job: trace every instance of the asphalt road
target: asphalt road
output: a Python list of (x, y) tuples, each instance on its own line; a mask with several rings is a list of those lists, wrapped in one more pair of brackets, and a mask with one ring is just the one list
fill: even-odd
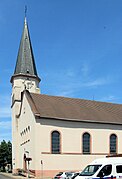
[(0, 179), (13, 179), (11, 177), (0, 174)]

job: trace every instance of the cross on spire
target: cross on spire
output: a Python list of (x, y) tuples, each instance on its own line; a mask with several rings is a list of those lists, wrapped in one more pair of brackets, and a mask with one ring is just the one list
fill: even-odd
[(25, 4), (25, 18), (27, 15), (27, 6)]

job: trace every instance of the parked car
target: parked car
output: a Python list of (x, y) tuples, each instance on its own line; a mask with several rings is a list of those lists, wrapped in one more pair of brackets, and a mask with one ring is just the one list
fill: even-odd
[(72, 177), (73, 177), (75, 172), (66, 172), (66, 179), (72, 179)]
[(71, 179), (73, 179), (80, 174), (80, 172), (76, 172), (73, 174)]
[(66, 173), (68, 172), (60, 172), (53, 178), (56, 179), (66, 179)]
[(60, 172), (53, 178), (56, 179), (71, 179), (74, 173), (75, 172)]
[(81, 173), (79, 172), (76, 172), (72, 173), (72, 174), (71, 178), (68, 179), (73, 179)]

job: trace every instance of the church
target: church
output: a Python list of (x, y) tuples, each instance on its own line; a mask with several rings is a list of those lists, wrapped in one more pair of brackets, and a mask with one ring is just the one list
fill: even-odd
[(11, 107), (12, 111), (12, 142), (13, 146), (12, 153), (12, 157), (13, 173), (16, 173), (20, 169), (25, 170), (29, 170), (34, 173), (35, 176), (53, 177), (60, 171), (81, 171), (88, 163), (97, 158), (104, 157), (107, 155), (120, 154), (122, 153), (122, 104), (118, 104), (73, 98), (45, 95), (40, 92), (39, 84), (41, 80), (38, 75), (33, 52), (29, 31), (27, 21), (25, 16), (24, 22), (24, 26), (17, 57), (14, 73), (11, 78), (12, 90), (12, 103)]

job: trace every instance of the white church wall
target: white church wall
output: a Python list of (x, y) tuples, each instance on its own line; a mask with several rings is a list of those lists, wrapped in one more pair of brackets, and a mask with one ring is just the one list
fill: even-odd
[[(35, 146), (34, 148), (35, 144), (35, 119), (31, 109), (25, 96), (23, 98), (23, 102), (21, 111), (21, 115), (19, 119), (19, 145), (20, 149), (19, 156), (20, 161), (19, 164), (19, 168), (23, 168), (23, 157), (25, 152), (26, 156), (27, 157), (33, 158), (32, 159), (32, 161), (30, 163), (30, 169), (35, 167), (35, 158), (34, 160), (35, 156)], [(28, 151), (29, 153), (29, 154), (27, 153)]]
[(12, 163), (13, 171), (17, 172), (16, 171), (17, 166), (18, 167), (19, 160), (18, 157), (18, 153), (19, 149), (18, 142), (19, 138), (18, 133), (18, 118), (16, 116), (17, 113), (18, 115), (20, 107), (20, 102), (16, 102), (16, 106), (14, 102), (14, 104), (12, 108), (12, 143), (15, 145), (12, 145)]
[[(121, 125), (99, 124), (93, 123), (77, 122), (65, 121), (49, 119), (37, 119), (36, 128), (36, 163), (35, 161), (36, 167), (35, 165), (36, 170), (40, 170), (41, 168), (41, 161), (43, 161), (43, 170), (48, 173), (49, 171), (62, 170), (80, 170), (84, 168), (87, 163), (91, 162), (94, 158), (104, 157), (109, 154), (109, 138), (112, 133), (116, 134), (118, 138), (118, 147), (122, 145), (121, 139), (122, 137), (122, 127)], [(60, 132), (61, 136), (61, 154), (51, 154), (51, 133), (54, 129)], [(82, 154), (82, 136), (84, 132), (88, 132), (91, 136), (91, 153), (90, 155), (86, 155)], [(119, 147), (118, 152), (122, 151)]]
[[(37, 175), (41, 175), (42, 169), (45, 176), (52, 176), (59, 171), (67, 171), (71, 170), (76, 171), (82, 170), (87, 164), (96, 158), (103, 157), (109, 154), (109, 138), (112, 133), (117, 134), (118, 152), (121, 153), (122, 149), (122, 140), (121, 142), (122, 134), (122, 126), (120, 125), (103, 124), (83, 122), (77, 122), (61, 120), (51, 119), (35, 119), (27, 99), (25, 95), (23, 98), (21, 113), (20, 117), (18, 119), (18, 148), (19, 148), (17, 168), (23, 168), (23, 157), (25, 152), (28, 151), (29, 155), (32, 159), (30, 163), (30, 169), (35, 170)], [(61, 154), (51, 154), (51, 133), (55, 130), (59, 131), (61, 136)], [(90, 133), (91, 139), (91, 151), (90, 155), (84, 155), (82, 152), (82, 135), (86, 132)], [(27, 152), (26, 154), (27, 158), (28, 156)]]

